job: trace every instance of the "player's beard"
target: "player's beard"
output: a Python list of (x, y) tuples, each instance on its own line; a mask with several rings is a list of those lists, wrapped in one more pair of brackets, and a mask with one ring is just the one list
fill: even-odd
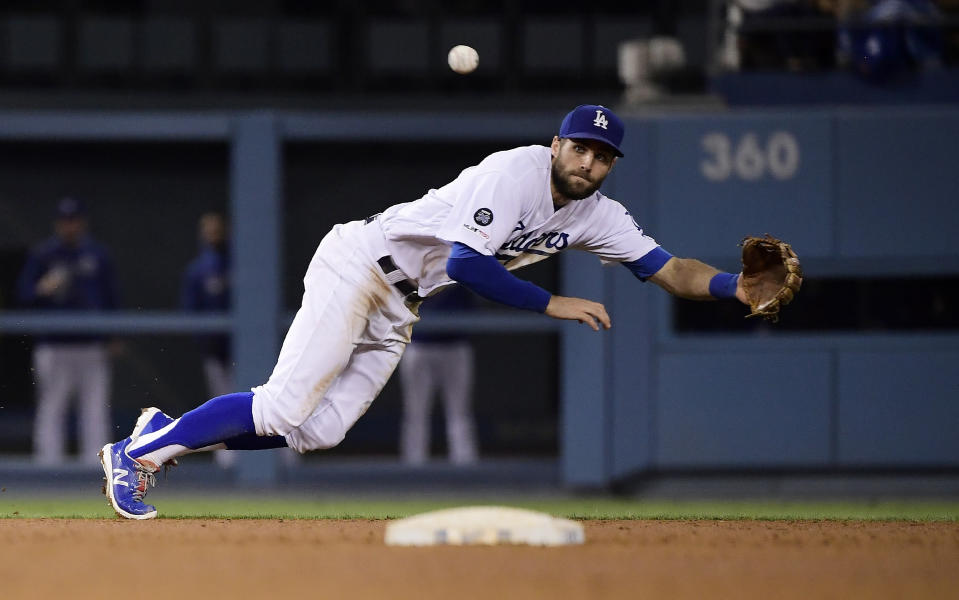
[(572, 182), (577, 179), (581, 181), (586, 181), (575, 176), (573, 171), (561, 172), (554, 161), (554, 163), (551, 168), (551, 177), (554, 189), (563, 196), (571, 200), (582, 200), (594, 194), (600, 187), (602, 180), (595, 182), (590, 180), (590, 184), (585, 188), (581, 188), (573, 187)]

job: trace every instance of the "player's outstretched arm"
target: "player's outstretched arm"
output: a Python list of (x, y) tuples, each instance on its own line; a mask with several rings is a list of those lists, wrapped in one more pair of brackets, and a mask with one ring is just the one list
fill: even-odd
[(600, 325), (605, 329), (611, 328), (611, 322), (605, 307), (600, 303), (580, 298), (552, 295), (544, 313), (553, 318), (565, 320), (575, 320), (588, 325), (595, 331), (599, 331)]
[[(682, 298), (694, 300), (715, 300), (718, 296), (714, 294), (715, 290), (710, 290), (710, 285), (716, 275), (721, 274), (719, 270), (696, 259), (672, 257), (649, 280), (655, 283), (670, 293)], [(737, 277), (734, 296), (742, 302), (746, 304), (746, 298), (742, 286), (742, 277)]]
[(610, 328), (610, 319), (603, 304), (579, 298), (556, 296), (530, 282), (521, 280), (512, 275), (492, 256), (482, 255), (463, 244), (455, 243), (447, 264), (447, 274), (454, 280), (483, 297), (513, 307), (535, 311), (557, 319), (574, 320), (587, 324), (593, 329), (598, 331), (601, 326), (606, 329)]

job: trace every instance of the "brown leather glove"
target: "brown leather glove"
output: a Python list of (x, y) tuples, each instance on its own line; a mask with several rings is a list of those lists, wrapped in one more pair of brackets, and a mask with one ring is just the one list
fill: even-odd
[(789, 244), (768, 234), (763, 237), (747, 236), (742, 241), (742, 286), (752, 311), (747, 317), (761, 316), (772, 322), (778, 321), (780, 308), (791, 301), (800, 288), (802, 281), (802, 272), (799, 259)]

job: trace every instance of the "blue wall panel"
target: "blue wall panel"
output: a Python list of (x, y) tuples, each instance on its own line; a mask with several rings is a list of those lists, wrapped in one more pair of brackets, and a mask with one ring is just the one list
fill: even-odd
[[(232, 251), (235, 258), (233, 273), (233, 309), (234, 327), (233, 344), (237, 390), (247, 390), (266, 381), (273, 369), (279, 349), (280, 285), (280, 200), (282, 196), (282, 159), (275, 118), (269, 112), (237, 118), (231, 157), (231, 200), (233, 232)], [(276, 454), (271, 452), (246, 452), (241, 454), (237, 467), (238, 481), (251, 485), (263, 485), (275, 482), (277, 477)]]
[[(613, 324), (608, 336), (607, 375), (611, 397), (609, 423), (611, 439), (611, 475), (615, 478), (644, 470), (650, 465), (655, 435), (652, 408), (654, 404), (653, 340), (657, 337), (658, 322), (652, 299), (665, 293), (653, 283), (642, 283), (626, 269), (615, 264), (605, 269), (607, 290), (605, 301)], [(649, 122), (631, 122), (623, 148), (625, 156), (619, 160), (604, 188), (608, 194), (625, 204), (640, 226), (648, 230), (654, 228), (656, 218), (653, 192), (656, 180), (654, 146), (655, 127)]]
[(840, 166), (837, 184), (839, 254), (844, 257), (920, 256), (956, 254), (955, 236), (959, 225), (959, 211), (956, 204), (959, 180), (959, 117), (954, 111), (949, 113), (869, 113), (859, 116), (845, 114), (837, 120), (838, 158)]
[[(606, 348), (608, 344), (606, 332), (597, 333), (588, 327), (575, 321), (564, 321), (561, 326), (562, 343), (561, 352), (561, 393), (564, 400), (561, 407), (560, 433), (562, 444), (561, 468), (564, 482), (579, 487), (592, 487), (603, 486), (609, 481), (610, 469), (609, 400), (607, 390), (607, 363)], [(584, 297), (593, 289), (596, 298), (600, 298), (604, 288), (604, 270), (598, 268), (597, 259), (582, 252), (564, 252), (560, 258), (563, 262), (564, 278), (562, 294)]]
[(639, 225), (645, 229), (655, 227), (657, 220), (656, 212), (657, 204), (655, 200), (657, 173), (656, 153), (657, 125), (647, 121), (629, 120), (622, 148), (625, 155), (618, 159), (602, 188), (604, 193), (620, 202), (628, 208)]
[(735, 254), (735, 246), (743, 235), (770, 233), (788, 239), (806, 257), (829, 255), (833, 249), (832, 167), (831, 120), (827, 114), (780, 114), (740, 115), (663, 118), (658, 124), (657, 149), (657, 175), (658, 227), (651, 232), (666, 248), (681, 255), (703, 257), (719, 257)]
[(839, 363), (839, 460), (842, 466), (870, 465), (875, 466), (897, 465), (916, 466), (959, 465), (959, 351), (850, 351), (841, 353)]
[(713, 467), (732, 468), (775, 466), (826, 466), (830, 458), (830, 357), (828, 352), (757, 352), (736, 353), (693, 353), (664, 355), (660, 360), (657, 401), (658, 440), (656, 462), (660, 468), (680, 467), (693, 468)]
[(611, 405), (612, 459), (612, 476), (617, 477), (643, 470), (650, 465), (652, 445), (655, 439), (653, 428), (654, 385), (653, 348), (650, 343), (656, 336), (652, 295), (665, 293), (652, 283), (643, 284), (625, 268), (615, 267), (610, 277), (613, 290), (611, 302), (607, 304), (613, 327), (607, 334), (611, 341), (608, 363), (612, 368), (608, 375), (612, 401)]

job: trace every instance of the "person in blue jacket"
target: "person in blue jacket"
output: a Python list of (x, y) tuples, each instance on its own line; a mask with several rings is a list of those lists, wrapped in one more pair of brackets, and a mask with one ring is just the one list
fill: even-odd
[[(214, 211), (202, 214), (198, 222), (199, 253), (188, 265), (184, 273), (181, 289), (181, 308), (191, 312), (226, 311), (230, 309), (231, 289), (230, 273), (231, 263), (226, 223), (222, 215)], [(214, 397), (230, 393), (234, 386), (234, 379), (229, 334), (205, 334), (196, 337), (203, 357), (203, 369), (208, 391)], [(220, 449), (214, 454), (217, 464), (223, 467), (231, 467), (235, 461), (232, 452)]]
[[(53, 333), (36, 337), (33, 355), (34, 376), (37, 387), (37, 405), (33, 435), (34, 458), (41, 465), (58, 465), (66, 459), (66, 420), (73, 395), (78, 399), (79, 458), (84, 462), (96, 464), (96, 451), (109, 437), (109, 403), (111, 383), (110, 361), (106, 341), (102, 335), (63, 333)], [(114, 264), (106, 248), (89, 236), (86, 206), (81, 199), (68, 195), (57, 202), (54, 224), (55, 234), (32, 249), (18, 280), (18, 299), (24, 308), (48, 311), (99, 311), (115, 309), (117, 305), (117, 288)]]

